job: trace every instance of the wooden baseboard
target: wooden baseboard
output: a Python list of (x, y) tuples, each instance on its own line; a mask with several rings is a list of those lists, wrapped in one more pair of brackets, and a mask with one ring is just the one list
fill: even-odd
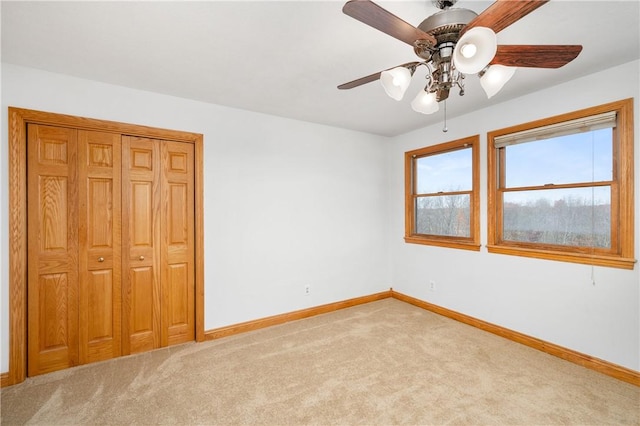
[(205, 340), (212, 340), (237, 334), (255, 330), (292, 321), (306, 318), (321, 314), (327, 313), (346, 308), (387, 298), (392, 297), (392, 291), (388, 290), (383, 292), (333, 303), (273, 316), (250, 321), (205, 331)]
[(9, 378), (9, 373), (7, 372), (3, 372), (5, 373), (0, 373), (0, 387), (4, 388), (5, 387), (9, 386), (11, 384)]
[(511, 340), (579, 365), (640, 387), (640, 372), (626, 368), (573, 350), (493, 324), (412, 297), (390, 290), (393, 298), (400, 300), (424, 309)]

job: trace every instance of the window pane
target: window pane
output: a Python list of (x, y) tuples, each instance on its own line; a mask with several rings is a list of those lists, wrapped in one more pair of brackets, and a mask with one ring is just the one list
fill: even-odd
[(472, 190), (472, 152), (471, 147), (459, 150), (422, 157), (416, 159), (416, 172), (417, 194), (444, 192), (467, 191)]
[(550, 183), (559, 184), (585, 182), (612, 181), (612, 129), (608, 128), (599, 130), (520, 144), (506, 146), (506, 188), (529, 186), (539, 186)]
[(470, 194), (464, 194), (462, 195), (452, 195), (421, 197), (417, 198), (416, 203), (416, 233), (420, 234), (461, 237), (470, 237)]
[(535, 191), (504, 192), (504, 240), (512, 241), (587, 247), (609, 248), (611, 244), (610, 238), (611, 228), (611, 194), (610, 187), (556, 189)]

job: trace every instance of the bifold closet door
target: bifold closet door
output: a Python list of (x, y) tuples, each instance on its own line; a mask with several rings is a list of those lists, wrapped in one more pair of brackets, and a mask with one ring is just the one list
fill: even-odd
[(160, 234), (161, 183), (160, 178), (161, 159), (158, 142), (151, 139), (123, 136), (122, 140), (123, 152), (122, 156), (123, 210), (122, 231), (123, 255), (123, 354), (143, 352), (160, 347)]
[(193, 340), (195, 336), (194, 293), (195, 286), (194, 189), (194, 150), (192, 144), (125, 136), (119, 134), (34, 124), (28, 124), (27, 129), (28, 322), (28, 375), (32, 376), (61, 369)]
[(96, 132), (78, 131), (79, 217), (79, 319), (79, 362), (83, 364), (121, 356), (121, 170), (121, 138), (119, 134)]
[(194, 183), (194, 148), (192, 144), (172, 142), (162, 142), (162, 199), (161, 220), (162, 238), (161, 253), (162, 267), (161, 272), (162, 294), (162, 330), (161, 337), (163, 346), (191, 341), (195, 339), (195, 327), (194, 294), (195, 288)]
[(32, 376), (73, 366), (78, 364), (78, 226), (77, 204), (78, 200), (77, 183), (77, 130), (29, 124), (27, 129), (28, 217), (27, 221), (28, 231), (28, 375)]
[(29, 124), (27, 128), (28, 242), (28, 374), (31, 376), (113, 357), (120, 355), (120, 174), (119, 164), (120, 148), (119, 135), (42, 125)]
[(160, 347), (195, 340), (194, 305), (194, 160), (193, 145), (123, 135), (123, 249), (126, 253), (123, 257), (123, 350), (124, 354), (141, 352)]

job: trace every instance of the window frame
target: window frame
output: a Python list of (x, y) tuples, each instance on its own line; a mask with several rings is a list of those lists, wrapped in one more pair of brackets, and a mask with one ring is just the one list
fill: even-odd
[[(492, 131), (487, 134), (488, 176), (488, 202), (487, 206), (488, 240), (487, 248), (490, 253), (496, 253), (626, 269), (633, 269), (636, 261), (634, 257), (634, 192), (633, 169), (634, 162), (633, 151), (634, 145), (633, 98), (622, 100), (501, 129)], [(565, 122), (614, 111), (617, 117), (617, 123), (613, 131), (613, 174), (611, 184), (611, 250), (604, 250), (592, 247), (562, 246), (540, 243), (508, 241), (503, 240), (503, 188), (505, 176), (501, 171), (505, 170), (505, 148), (495, 148), (495, 141), (497, 137)], [(557, 190), (566, 185), (556, 185)]]
[[(480, 168), (479, 159), (480, 139), (478, 134), (456, 140), (405, 152), (405, 242), (409, 243), (479, 251), (480, 247)], [(416, 180), (414, 176), (415, 165), (418, 158), (460, 150), (467, 148), (471, 148), (472, 186), (471, 191), (459, 191), (441, 194), (448, 195), (470, 194), (469, 237), (462, 237), (439, 235), (418, 234), (414, 232), (416, 223), (415, 212), (415, 200), (418, 196), (414, 193)]]

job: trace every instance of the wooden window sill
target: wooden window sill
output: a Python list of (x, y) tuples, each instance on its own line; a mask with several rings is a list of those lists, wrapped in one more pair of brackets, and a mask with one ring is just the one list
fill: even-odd
[(593, 254), (576, 253), (538, 249), (532, 248), (514, 247), (501, 245), (487, 245), (489, 253), (503, 254), (510, 255), (568, 262), (625, 269), (633, 270), (635, 266), (636, 260), (632, 258), (625, 258), (616, 256), (612, 256)]
[(422, 237), (414, 236), (408, 236), (404, 238), (406, 243), (407, 243), (436, 246), (443, 247), (461, 249), (476, 251), (479, 251), (481, 246), (477, 243), (469, 241), (456, 241), (440, 239), (434, 239)]

